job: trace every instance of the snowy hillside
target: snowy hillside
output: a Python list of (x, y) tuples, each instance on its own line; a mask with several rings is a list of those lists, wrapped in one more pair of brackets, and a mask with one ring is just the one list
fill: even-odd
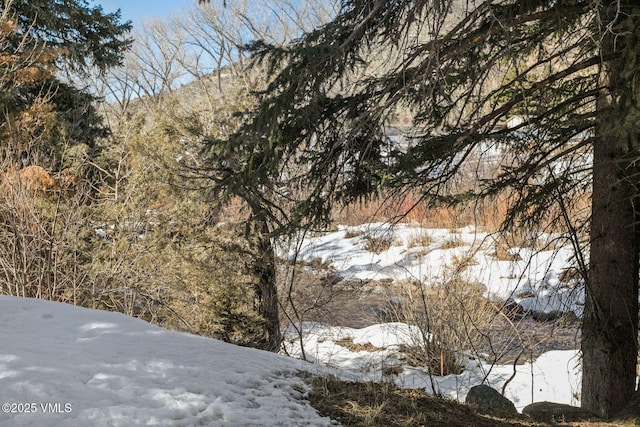
[[(119, 314), (80, 308), (59, 303), (2, 296), (0, 300), (0, 317), (3, 348), (0, 354), (0, 426), (219, 426), (232, 425), (261, 426), (332, 425), (331, 420), (319, 416), (304, 398), (307, 387), (300, 374), (304, 371), (314, 373), (327, 372), (320, 364), (332, 365), (341, 378), (357, 380), (380, 380), (382, 366), (397, 362), (398, 344), (404, 340), (409, 326), (402, 324), (382, 324), (360, 330), (314, 326), (309, 329), (306, 341), (308, 354), (317, 364), (305, 363), (295, 359), (186, 334), (168, 331)], [(508, 386), (506, 395), (520, 408), (536, 399), (576, 404), (574, 396), (579, 379), (579, 368), (575, 351), (546, 353), (532, 364), (519, 365), (516, 377)], [(512, 374), (512, 366), (490, 366), (470, 360), (467, 372), (436, 379), (437, 387), (442, 394), (463, 400), (469, 387), (480, 382), (486, 374), (489, 382), (498, 387)], [(430, 378), (422, 371), (409, 368), (396, 377), (396, 383), (405, 387), (429, 388)], [(335, 342), (347, 336), (359, 343), (368, 343), (379, 349), (367, 351), (349, 351)]]
[(330, 425), (330, 419), (320, 417), (302, 397), (306, 387), (298, 374), (300, 370), (312, 370), (314, 366), (300, 361), (266, 352), (234, 346), (220, 341), (165, 330), (123, 315), (80, 308), (59, 303), (2, 296), (0, 300), (0, 339), (2, 346), (0, 353), (0, 426), (119, 426), (126, 427), (140, 425), (168, 426), (269, 425)]
[[(401, 349), (418, 335), (407, 323), (384, 323), (357, 329), (313, 323), (301, 324), (302, 338), (290, 327), (286, 332), (286, 352), (300, 358), (303, 352), (308, 362), (182, 333), (172, 332), (123, 315), (46, 301), (0, 296), (0, 334), (3, 345), (0, 354), (0, 426), (201, 426), (252, 425), (256, 426), (335, 425), (333, 421), (318, 414), (304, 398), (309, 389), (303, 373), (332, 373), (343, 379), (359, 381), (393, 381), (400, 387), (424, 389), (463, 401), (470, 387), (486, 381), (500, 391), (506, 382), (505, 394), (520, 409), (532, 402), (545, 400), (578, 405), (580, 371), (578, 351), (547, 351), (532, 362), (518, 365), (514, 376), (514, 365), (494, 366), (469, 356), (464, 373), (431, 378), (426, 370), (406, 364)], [(311, 262), (319, 257), (343, 277), (400, 279), (410, 277), (429, 282), (447, 273), (447, 265), (457, 258), (472, 257), (475, 261), (462, 273), (483, 283), (488, 294), (513, 298), (522, 305), (543, 310), (579, 310), (581, 298), (557, 279), (571, 253), (560, 246), (534, 255), (530, 248), (512, 248), (522, 256), (504, 262), (491, 256), (491, 236), (467, 230), (424, 230), (403, 224), (391, 230), (377, 223), (358, 227), (346, 227), (307, 240), (299, 256)], [(378, 252), (367, 249), (367, 239), (372, 236), (389, 236), (389, 246)], [(415, 235), (430, 234), (417, 245)]]

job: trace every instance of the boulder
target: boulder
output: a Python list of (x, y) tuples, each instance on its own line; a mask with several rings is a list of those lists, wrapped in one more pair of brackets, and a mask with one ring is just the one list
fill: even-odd
[(521, 305), (513, 300), (512, 298), (508, 298), (502, 305), (501, 310), (509, 319), (515, 320), (519, 320), (526, 316), (527, 314)]
[(531, 315), (534, 320), (541, 323), (550, 322), (554, 321), (560, 318), (563, 314), (561, 311), (553, 310), (548, 312), (542, 311), (531, 311)]
[(588, 411), (581, 408), (559, 403), (547, 402), (546, 401), (533, 403), (525, 407), (522, 412), (536, 421), (549, 423), (562, 422), (597, 421), (601, 419), (598, 416)]
[(495, 411), (509, 415), (519, 414), (513, 403), (494, 389), (486, 385), (482, 384), (483, 385), (478, 385), (471, 388), (466, 396), (465, 403), (478, 406), (480, 408)]

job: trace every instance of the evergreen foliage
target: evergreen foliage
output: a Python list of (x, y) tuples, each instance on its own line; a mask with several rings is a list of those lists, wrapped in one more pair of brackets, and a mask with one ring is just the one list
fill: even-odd
[(10, 0), (0, 10), (8, 10), (10, 15), (15, 15), (17, 30), (10, 42), (14, 48), (28, 49), (45, 44), (49, 48), (58, 53), (59, 66), (69, 65), (76, 70), (82, 72), (94, 66), (102, 70), (121, 64), (124, 53), (131, 46), (131, 41), (125, 37), (132, 27), (130, 22), (121, 23), (120, 11), (113, 13), (104, 13), (100, 5), (91, 7), (86, 0)]
[[(587, 224), (573, 224), (570, 213), (573, 201), (593, 192), (591, 246), (583, 338), (584, 367), (582, 405), (604, 416), (611, 416), (632, 398), (635, 386), (638, 310), (637, 304), (638, 240), (634, 206), (638, 185), (638, 70), (640, 7), (633, 1), (491, 1), (472, 3), (433, 0), (395, 1), (342, 0), (340, 14), (329, 23), (283, 47), (258, 41), (249, 47), (257, 63), (267, 65), (272, 79), (255, 109), (248, 112), (245, 123), (231, 138), (210, 143), (212, 162), (233, 156), (235, 168), (220, 181), (229, 188), (242, 188), (275, 217), (282, 214), (279, 193), (265, 190), (283, 177), (303, 190), (283, 224), (295, 228), (327, 219), (333, 205), (376, 195), (382, 190), (418, 189), (426, 200), (446, 203), (499, 194), (507, 189), (515, 193), (509, 218), (539, 222), (558, 212), (577, 249), (581, 247), (574, 230)], [(392, 119), (400, 108), (413, 118), (401, 145), (390, 138)], [(305, 167), (296, 176), (287, 172), (292, 158)], [(581, 269), (586, 274), (587, 262), (578, 257)], [(521, 116), (520, 122), (506, 123), (515, 115)], [(480, 167), (485, 161), (493, 162), (487, 171)], [(476, 180), (460, 179), (471, 171)], [(503, 152), (499, 160), (489, 154)]]
[[(493, 194), (508, 186), (520, 186), (522, 198), (539, 199), (532, 181), (566, 188), (585, 183), (580, 170), (568, 169), (549, 180), (549, 165), (559, 158), (583, 152), (596, 121), (595, 101), (599, 90), (597, 66), (601, 62), (597, 37), (590, 37), (598, 23), (598, 11), (580, 3), (517, 2), (501, 4), (483, 3), (479, 8), (463, 13), (452, 9), (461, 5), (448, 2), (346, 2), (338, 19), (284, 47), (257, 42), (250, 47), (258, 61), (267, 61), (274, 78), (247, 125), (228, 143), (229, 149), (249, 153), (244, 163), (247, 176), (235, 175), (237, 180), (268, 181), (274, 166), (303, 149), (301, 161), (310, 163), (310, 173), (297, 177), (313, 190), (299, 208), (320, 207), (316, 214), (326, 214), (331, 201), (347, 202), (378, 193), (381, 188), (417, 186), (427, 195), (442, 195), (441, 189), (464, 167), (480, 143), (485, 152), (496, 146), (511, 153), (512, 164), (504, 164), (500, 173), (476, 188), (464, 188), (456, 197)], [(414, 133), (405, 136), (411, 141), (407, 149), (398, 149), (388, 138), (392, 115), (399, 106), (412, 115)], [(389, 55), (386, 66), (373, 70), (367, 67), (369, 55)], [(506, 120), (516, 113), (524, 115), (524, 121), (514, 128), (505, 128)], [(557, 194), (549, 187), (544, 193)], [(610, 52), (604, 59), (613, 60)]]
[(37, 146), (27, 146), (20, 144), (3, 148), (10, 161), (25, 164), (42, 164), (53, 170), (62, 170), (63, 150), (79, 144), (87, 147), (87, 154), (91, 153), (98, 139), (107, 135), (107, 129), (91, 103), (96, 99), (84, 88), (78, 88), (61, 77), (64, 72), (87, 73), (93, 67), (103, 71), (121, 63), (124, 53), (130, 46), (132, 40), (126, 39), (131, 23), (120, 23), (120, 14), (103, 14), (101, 7), (91, 7), (83, 0), (30, 1), (22, 0), (10, 0), (0, 7), (4, 30), (1, 49), (5, 60), (1, 68), (7, 76), (3, 86), (0, 107), (5, 117), (2, 133), (13, 132), (11, 122), (34, 105), (45, 102), (55, 116), (46, 138), (42, 138)]
[(91, 223), (87, 213), (95, 188), (89, 162), (97, 157), (98, 141), (109, 133), (93, 104), (95, 98), (86, 89), (75, 86), (62, 74), (66, 71), (87, 72), (91, 66), (104, 70), (117, 64), (131, 42), (125, 38), (130, 24), (119, 24), (119, 14), (104, 15), (100, 8), (90, 8), (85, 1), (9, 1), (0, 6), (0, 134), (3, 142), (0, 151), (0, 231), (3, 240), (0, 246), (0, 289), (7, 294), (60, 300), (81, 304), (86, 296), (84, 291), (89, 288), (87, 266), (91, 257)]

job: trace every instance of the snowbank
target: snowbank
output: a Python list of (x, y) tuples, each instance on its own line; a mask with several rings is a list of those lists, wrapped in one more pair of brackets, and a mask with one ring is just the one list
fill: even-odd
[[(515, 256), (512, 260), (498, 259), (495, 255), (495, 243), (499, 236), (478, 231), (471, 226), (453, 230), (441, 229), (426, 229), (412, 224), (398, 224), (392, 227), (384, 223), (372, 223), (358, 226), (339, 226), (336, 231), (305, 239), (298, 254), (300, 260), (311, 262), (319, 259), (333, 267), (338, 275), (346, 279), (375, 280), (417, 280), (426, 284), (441, 282), (451, 275), (452, 267), (461, 260), (469, 259), (467, 267), (458, 273), (462, 279), (483, 285), (487, 291), (487, 295), (504, 300), (511, 298), (528, 310), (550, 313), (572, 311), (577, 315), (581, 316), (584, 300), (583, 291), (577, 283), (563, 283), (558, 279), (569, 266), (573, 251), (569, 244), (564, 246), (552, 236), (544, 235), (538, 236), (540, 241), (548, 240), (549, 244), (538, 250), (527, 247), (509, 247), (509, 252)], [(390, 242), (389, 247), (378, 253), (368, 250), (367, 242), (371, 239), (384, 239)], [(293, 257), (295, 253), (289, 252), (289, 258)]]
[[(533, 402), (549, 401), (579, 406), (581, 372), (579, 354), (577, 350), (547, 352), (531, 363), (515, 366), (515, 375), (513, 365), (490, 365), (475, 359), (468, 359), (465, 371), (458, 375), (430, 376), (425, 369), (408, 365), (404, 360), (401, 346), (416, 344), (421, 339), (414, 327), (402, 323), (380, 324), (361, 329), (336, 327), (315, 323), (304, 325), (304, 350), (308, 360), (339, 369), (343, 379), (366, 381), (393, 381), (400, 387), (422, 389), (464, 402), (470, 388), (484, 382), (501, 392), (506, 382), (505, 396), (513, 402), (518, 410)], [(293, 330), (287, 330), (287, 349), (292, 356), (302, 357), (302, 351)], [(392, 371), (391, 367), (400, 368)]]
[(152, 425), (156, 426), (281, 425), (331, 425), (330, 419), (322, 418), (303, 398), (306, 386), (299, 376), (299, 371), (313, 369), (312, 365), (286, 357), (187, 334), (172, 332), (120, 314), (86, 309), (59, 303), (2, 296), (0, 300), (0, 340), (3, 344), (0, 353), (0, 426), (121, 426)]

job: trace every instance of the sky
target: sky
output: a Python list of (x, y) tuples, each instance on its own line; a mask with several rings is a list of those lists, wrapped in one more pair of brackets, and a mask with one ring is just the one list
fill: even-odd
[(94, 5), (102, 5), (104, 12), (114, 12), (121, 9), (123, 21), (131, 20), (134, 26), (138, 25), (146, 19), (157, 18), (166, 18), (173, 14), (184, 12), (194, 4), (197, 0), (89, 0)]

